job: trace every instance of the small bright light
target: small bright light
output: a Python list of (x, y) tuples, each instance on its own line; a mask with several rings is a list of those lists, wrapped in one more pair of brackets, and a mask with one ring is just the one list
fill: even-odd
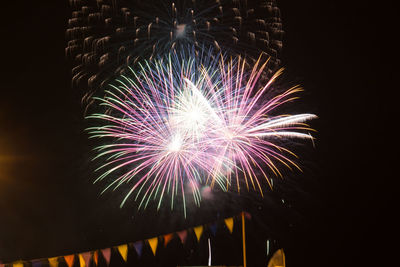
[(173, 138), (171, 142), (168, 146), (168, 150), (171, 152), (176, 152), (180, 150), (182, 145), (182, 143), (181, 139), (179, 135), (178, 135), (174, 137)]

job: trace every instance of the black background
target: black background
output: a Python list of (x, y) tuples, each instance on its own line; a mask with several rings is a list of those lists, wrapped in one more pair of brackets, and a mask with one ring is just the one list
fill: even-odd
[[(391, 6), (363, 1), (279, 1), (285, 33), (282, 56), (287, 78), (302, 84), (306, 91), (304, 98), (311, 111), (318, 114), (319, 119), (311, 125), (318, 130), (315, 150), (310, 157), (313, 161), (309, 177), (297, 182), (302, 193), (293, 209), (302, 219), (301, 225), (281, 235), (285, 228), (273, 232), (272, 236), (287, 250), (288, 266), (365, 266), (387, 257), (379, 251), (388, 247), (387, 234), (379, 225), (383, 221), (389, 227), (383, 215), (394, 195), (388, 189), (383, 195), (378, 188), (383, 184), (390, 188), (395, 176), (388, 173), (390, 142), (386, 129), (390, 126), (388, 117), (390, 113), (392, 68), (384, 54), (390, 47)], [(134, 223), (129, 209), (118, 210), (119, 201), (109, 196), (99, 199), (95, 187), (90, 187), (90, 178), (86, 169), (89, 152), (82, 120), (79, 93), (70, 88), (70, 66), (64, 56), (65, 39), (64, 32), (70, 12), (67, 1), (19, 1), (2, 5), (0, 112), (0, 259), (5, 262), (21, 259), (39, 258), (110, 246), (176, 230), (192, 223), (174, 219), (173, 215), (146, 213)], [(191, 220), (213, 221), (215, 211), (207, 211), (204, 217), (199, 210)], [(223, 215), (233, 215), (245, 203), (230, 208), (228, 199)], [(153, 222), (168, 219), (168, 225)], [(250, 211), (256, 203), (246, 207)], [(152, 228), (145, 223), (152, 220)], [(280, 214), (267, 210), (269, 214)], [(127, 231), (131, 226), (137, 229)]]

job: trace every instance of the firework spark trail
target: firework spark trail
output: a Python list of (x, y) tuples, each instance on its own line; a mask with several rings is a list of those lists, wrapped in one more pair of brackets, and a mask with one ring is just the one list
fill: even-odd
[[(158, 209), (166, 193), (171, 195), (171, 209), (174, 205), (174, 197), (181, 193), (184, 209), (186, 213), (185, 184), (191, 185), (194, 201), (199, 206), (201, 197), (199, 185), (206, 183), (219, 185), (223, 190), (228, 190), (234, 179), (239, 192), (241, 180), (245, 182), (247, 189), (253, 188), (263, 194), (263, 179), (271, 186), (269, 170), (276, 176), (282, 176), (277, 162), (289, 168), (300, 168), (291, 158), (296, 156), (289, 150), (281, 145), (279, 141), (296, 138), (312, 140), (311, 129), (305, 122), (315, 118), (314, 114), (304, 114), (271, 116), (271, 111), (298, 98), (292, 95), (301, 91), (299, 87), (294, 87), (269, 99), (265, 96), (272, 93), (271, 85), (282, 72), (278, 71), (265, 85), (260, 85), (260, 76), (268, 63), (258, 59), (249, 73), (244, 59), (238, 58), (225, 63), (225, 58), (221, 55), (217, 65), (205, 66), (203, 61), (197, 62), (191, 57), (178, 59), (171, 54), (154, 62), (141, 65), (138, 73), (132, 70), (131, 77), (123, 76), (113, 85), (104, 98), (98, 100), (110, 112), (95, 114), (88, 117), (106, 122), (105, 126), (88, 128), (91, 137), (112, 138), (112, 143), (98, 147), (98, 158), (105, 158), (105, 162), (98, 170), (103, 172), (97, 180), (113, 176), (112, 181), (105, 189), (116, 188), (123, 184), (133, 180), (133, 186), (122, 202), (121, 207), (131, 194), (136, 192), (135, 200), (139, 202), (139, 207), (146, 207), (151, 199), (158, 199)], [(123, 175), (114, 175), (122, 170)]]
[[(221, 168), (224, 159), (234, 163), (235, 167), (234, 172), (238, 191), (240, 191), (239, 172), (243, 173), (247, 188), (249, 190), (249, 183), (262, 194), (262, 188), (256, 171), (260, 172), (271, 186), (269, 178), (263, 167), (267, 167), (276, 175), (282, 176), (274, 161), (278, 161), (290, 168), (290, 165), (300, 169), (294, 162), (283, 154), (294, 154), (278, 144), (277, 139), (281, 138), (295, 138), (312, 139), (311, 135), (298, 131), (313, 131), (303, 122), (316, 118), (314, 114), (284, 115), (272, 117), (268, 116), (270, 112), (278, 107), (295, 99), (290, 95), (301, 91), (297, 86), (269, 100), (265, 99), (265, 95), (276, 78), (280, 75), (281, 71), (277, 72), (266, 85), (258, 90), (256, 86), (267, 62), (260, 66), (260, 60), (257, 61), (249, 75), (246, 74), (245, 61), (239, 58), (236, 63), (232, 61), (226, 64), (222, 56), (219, 67), (221, 79), (215, 84), (208, 78), (208, 88), (212, 88), (213, 93), (209, 100), (216, 109), (215, 118), (212, 124), (216, 127), (210, 131), (213, 142), (213, 146), (218, 148), (216, 152), (222, 160), (215, 163), (212, 169), (218, 173), (224, 172)], [(232, 167), (225, 171), (227, 187), (231, 184)], [(209, 177), (213, 185), (213, 171)], [(207, 71), (202, 72), (207, 78)]]

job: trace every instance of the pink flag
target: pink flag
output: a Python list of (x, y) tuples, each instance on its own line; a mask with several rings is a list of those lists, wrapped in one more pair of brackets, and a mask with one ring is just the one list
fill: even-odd
[(252, 218), (251, 214), (247, 212), (244, 212), (245, 218), (249, 220), (253, 219)]
[(182, 244), (186, 244), (185, 243), (187, 236), (187, 230), (182, 230), (184, 231), (177, 232), (177, 234), (179, 237), (182, 243)]
[(101, 250), (104, 258), (106, 260), (107, 266), (108, 266), (110, 262), (111, 252), (111, 248), (106, 248)]

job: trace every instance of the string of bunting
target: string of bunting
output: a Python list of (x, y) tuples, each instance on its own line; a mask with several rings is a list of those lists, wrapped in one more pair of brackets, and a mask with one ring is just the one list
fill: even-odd
[[(140, 258), (143, 250), (143, 245), (146, 244), (150, 247), (154, 257), (156, 254), (158, 245), (160, 240), (162, 241), (165, 248), (173, 238), (177, 236), (184, 245), (189, 231), (195, 234), (197, 242), (199, 242), (206, 225), (214, 237), (216, 235), (217, 227), (217, 222), (218, 221), (204, 225), (200, 225), (179, 231), (147, 239), (125, 244), (118, 245), (113, 247), (78, 253), (68, 255), (45, 258), (23, 261), (25, 260), (20, 260), (5, 264), (0, 261), (0, 267), (23, 267), (30, 263), (32, 267), (42, 267), (47, 260), (49, 267), (58, 267), (61, 260), (64, 261), (68, 267), (72, 267), (77, 259), (80, 267), (90, 267), (91, 258), (96, 267), (98, 266), (100, 254), (104, 259), (108, 267), (110, 263), (111, 257), (111, 250), (115, 249), (125, 262), (127, 263), (128, 249), (133, 247)], [(234, 218), (239, 216), (235, 216), (223, 219), (225, 225), (231, 234), (232, 234), (234, 226)], [(246, 218), (251, 218), (250, 214), (245, 212)]]

